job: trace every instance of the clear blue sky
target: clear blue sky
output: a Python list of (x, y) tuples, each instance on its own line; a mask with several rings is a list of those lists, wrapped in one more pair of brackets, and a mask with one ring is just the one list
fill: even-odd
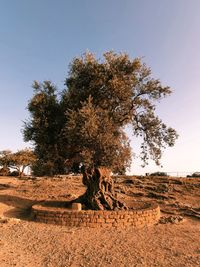
[[(174, 89), (173, 95), (159, 104), (157, 111), (164, 122), (177, 129), (180, 136), (178, 141), (174, 147), (166, 150), (163, 156), (163, 171), (200, 171), (200, 0), (194, 0), (76, 0), (0, 0), (0, 146), (0, 150), (9, 149), (14, 151), (30, 145), (23, 142), (23, 137), (21, 133), (22, 121), (28, 118), (28, 113), (26, 109), (27, 103), (32, 95), (31, 83), (35, 80), (43, 81), (50, 78), (62, 91), (64, 87), (63, 82), (67, 75), (68, 65), (73, 58), (82, 54), (88, 49), (100, 57), (104, 51), (113, 50), (117, 52), (122, 51), (126, 52), (132, 57), (141, 57), (152, 68), (153, 76), (160, 79), (164, 85), (168, 85)], [(141, 162), (135, 158), (131, 171), (135, 173), (142, 173), (160, 170), (152, 163), (144, 169), (140, 168)], [(138, 141), (132, 137), (133, 151), (138, 153)]]

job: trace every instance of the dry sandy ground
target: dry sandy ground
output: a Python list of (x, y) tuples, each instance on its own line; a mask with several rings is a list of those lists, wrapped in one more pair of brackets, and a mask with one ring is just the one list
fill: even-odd
[[(169, 267), (200, 266), (200, 221), (198, 218), (200, 207), (200, 179), (188, 179), (184, 178), (178, 179), (154, 178), (142, 177), (140, 178), (128, 177), (116, 178), (116, 189), (120, 198), (125, 199), (133, 198), (146, 200), (152, 198), (158, 201), (163, 211), (162, 216), (170, 216), (169, 212), (174, 214), (183, 215), (184, 219), (181, 223), (173, 224), (169, 223), (165, 224), (159, 224), (141, 229), (115, 229), (73, 228), (37, 223), (31, 220), (29, 216), (29, 211), (32, 204), (43, 200), (62, 201), (74, 198), (85, 190), (81, 183), (80, 177), (63, 178), (45, 178), (20, 180), (16, 178), (12, 178), (0, 177), (0, 267), (6, 267), (11, 266), (26, 267), (49, 266), (53, 267), (76, 266), (104, 267), (109, 266), (118, 267), (122, 266), (131, 267), (137, 266), (146, 267), (162, 266)], [(189, 216), (184, 216), (191, 210), (196, 213), (197, 217)]]

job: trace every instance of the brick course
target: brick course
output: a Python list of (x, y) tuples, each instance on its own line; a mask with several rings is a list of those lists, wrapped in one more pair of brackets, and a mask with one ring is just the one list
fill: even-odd
[(46, 223), (68, 226), (75, 227), (134, 227), (138, 228), (142, 227), (146, 225), (150, 225), (154, 224), (159, 220), (160, 216), (160, 209), (157, 203), (151, 202), (153, 203), (148, 203), (149, 208), (142, 208), (139, 210), (115, 211), (101, 211), (83, 210), (77, 211), (69, 209), (49, 207), (36, 205), (32, 206), (32, 211), (33, 217), (36, 221)]

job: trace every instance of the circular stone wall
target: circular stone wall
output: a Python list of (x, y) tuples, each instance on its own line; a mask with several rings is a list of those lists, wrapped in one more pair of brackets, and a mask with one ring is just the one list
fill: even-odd
[(126, 211), (122, 210), (116, 211), (107, 211), (109, 210), (102, 211), (84, 210), (78, 211), (70, 209), (45, 206), (35, 205), (32, 208), (32, 213), (35, 220), (39, 222), (61, 225), (65, 226), (78, 227), (134, 227), (139, 228), (144, 226), (149, 225), (155, 224), (159, 220), (160, 216), (160, 209), (158, 204), (152, 202), (150, 203), (144, 203), (143, 207), (136, 209), (131, 209)]

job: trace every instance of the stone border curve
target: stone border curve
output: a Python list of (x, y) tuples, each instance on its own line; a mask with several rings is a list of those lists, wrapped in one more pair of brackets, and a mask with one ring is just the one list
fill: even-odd
[(114, 211), (110, 211), (106, 210), (102, 211), (86, 210), (82, 210), (78, 211), (71, 209), (52, 207), (48, 207), (40, 205), (34, 205), (32, 208), (32, 215), (35, 221), (45, 223), (74, 227), (124, 227), (132, 227), (139, 228), (157, 223), (160, 217), (160, 209), (158, 204), (154, 202), (148, 202), (147, 206), (139, 209), (135, 209)]

